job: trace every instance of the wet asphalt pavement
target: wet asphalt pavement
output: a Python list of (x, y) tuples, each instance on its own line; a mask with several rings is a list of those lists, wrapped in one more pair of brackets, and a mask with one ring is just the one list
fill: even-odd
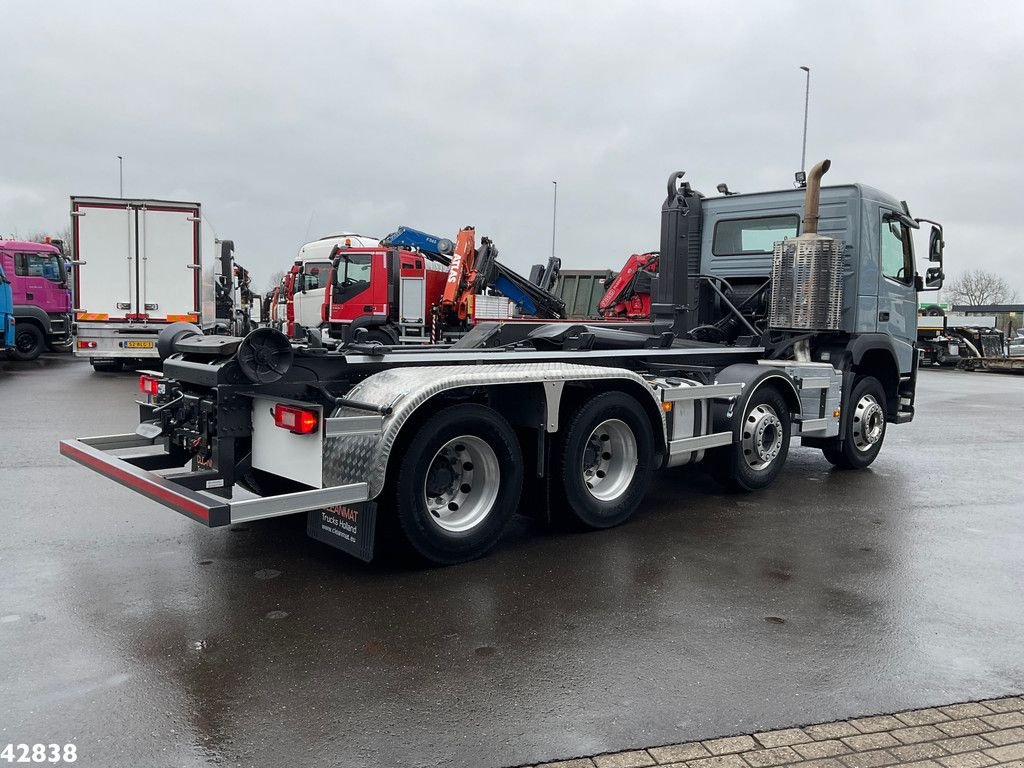
[(64, 355), (28, 364), (0, 362), (0, 742), (77, 743), (80, 766), (306, 765), (504, 766), (1020, 692), (1024, 681), (1024, 376), (928, 371), (921, 374), (918, 421), (891, 429), (881, 456), (869, 472), (834, 472), (816, 451), (795, 448), (780, 482), (760, 495), (725, 495), (698, 470), (663, 472), (641, 512), (625, 527), (596, 534), (552, 534), (520, 521), (488, 559), (449, 569), (421, 570), (390, 564), (366, 566), (305, 537), (301, 519), (209, 530), (57, 455), (58, 438), (134, 430), (136, 375), (100, 374)]

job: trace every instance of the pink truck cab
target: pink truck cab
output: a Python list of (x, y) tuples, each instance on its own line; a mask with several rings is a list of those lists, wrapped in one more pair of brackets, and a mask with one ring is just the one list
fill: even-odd
[(70, 342), (72, 329), (70, 296), (66, 262), (62, 253), (55, 245), (12, 240), (0, 240), (0, 261), (12, 288), (15, 325), (14, 343), (9, 352), (14, 359), (24, 361), (36, 359), (47, 347), (54, 348), (66, 347)]

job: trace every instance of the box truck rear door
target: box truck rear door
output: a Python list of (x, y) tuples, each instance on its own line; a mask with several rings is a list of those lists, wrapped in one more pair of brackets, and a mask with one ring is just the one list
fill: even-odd
[(136, 215), (132, 207), (123, 203), (89, 203), (74, 201), (72, 208), (73, 234), (76, 250), (76, 259), (83, 263), (75, 264), (74, 305), (80, 319), (105, 320), (123, 319), (135, 311), (137, 292), (136, 259)]
[(200, 229), (198, 208), (161, 207), (149, 205), (139, 208), (140, 290), (138, 312), (147, 314), (150, 320), (175, 319), (199, 312), (199, 274), (200, 252), (199, 245)]

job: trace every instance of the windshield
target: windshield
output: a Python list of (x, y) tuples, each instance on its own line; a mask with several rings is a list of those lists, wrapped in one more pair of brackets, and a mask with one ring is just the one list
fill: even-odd
[(29, 253), (19, 253), (15, 255), (15, 272), (17, 276), (32, 277), (41, 277), (53, 282), (64, 283), (66, 278), (63, 258), (57, 254), (42, 252), (31, 252)]

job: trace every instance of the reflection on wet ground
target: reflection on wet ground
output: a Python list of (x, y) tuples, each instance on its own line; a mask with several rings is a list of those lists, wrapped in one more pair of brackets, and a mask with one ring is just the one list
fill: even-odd
[(77, 741), (82, 765), (282, 764), (301, 755), (311, 764), (501, 766), (1010, 693), (1024, 686), (1024, 650), (1019, 629), (1024, 613), (1024, 485), (1011, 460), (1024, 428), (1024, 378), (930, 371), (922, 375), (918, 422), (891, 430), (883, 455), (868, 473), (836, 473), (812, 450), (794, 450), (784, 478), (767, 492), (751, 496), (726, 495), (697, 469), (664, 472), (639, 517), (622, 528), (597, 534), (545, 533), (520, 518), (490, 558), (453, 569), (422, 570), (387, 561), (367, 567), (305, 537), (302, 520), (281, 520), (209, 531), (57, 456), (59, 437), (119, 431), (134, 426), (135, 375), (95, 375), (87, 365), (49, 356), (37, 365), (0, 363), (0, 393), (6, 406), (0, 414), (0, 495), (5, 535), (0, 544), (0, 636), (6, 667), (0, 679), (0, 728), (8, 741)]

